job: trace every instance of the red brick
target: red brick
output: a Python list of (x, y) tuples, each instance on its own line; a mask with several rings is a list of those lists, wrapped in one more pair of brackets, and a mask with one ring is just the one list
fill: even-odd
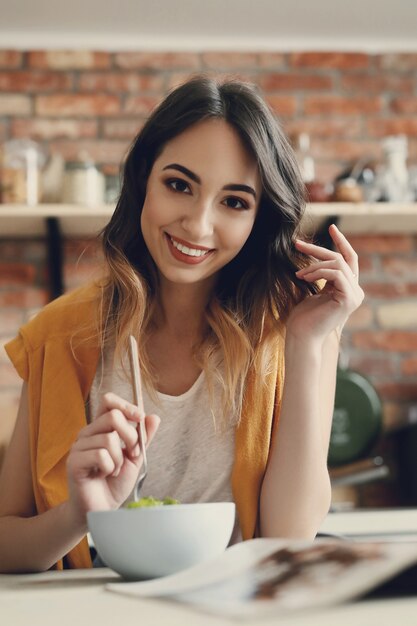
[(268, 52), (264, 52), (259, 54), (259, 58), (258, 62), (260, 67), (268, 69), (271, 68), (284, 68), (287, 64), (287, 55), (283, 53)]
[(318, 114), (323, 115), (333, 114), (350, 115), (364, 115), (379, 112), (382, 108), (382, 102), (381, 98), (375, 97), (358, 97), (350, 98), (334, 95), (322, 95), (318, 96), (306, 96), (304, 99), (304, 113), (314, 115)]
[(123, 92), (134, 93), (147, 91), (156, 92), (161, 92), (164, 87), (164, 79), (162, 75), (154, 74), (142, 74), (135, 72), (118, 73), (110, 72), (102, 73), (82, 73), (79, 78), (78, 90), (88, 92), (114, 92), (118, 93)]
[(315, 75), (311, 74), (277, 73), (262, 75), (259, 80), (259, 83), (262, 89), (268, 92), (286, 90), (311, 90), (315, 91), (324, 90), (328, 90), (332, 88), (333, 84), (332, 78), (328, 76)]
[[(332, 159), (328, 161), (322, 161), (316, 160), (315, 167), (315, 171), (317, 180), (331, 185), (331, 181), (333, 181), (338, 174), (339, 176), (341, 169), (341, 164)], [(328, 192), (331, 193), (331, 187)]]
[[(43, 263), (46, 256), (45, 242), (34, 240), (4, 239), (0, 239), (0, 258), (8, 261), (8, 263), (19, 261), (30, 261), (32, 264), (39, 261)], [(0, 270), (0, 276), (4, 269), (4, 265)]]
[(372, 378), (377, 377), (392, 377), (398, 374), (398, 367), (396, 361), (388, 356), (368, 356), (362, 353), (359, 355), (350, 357), (349, 362), (349, 368), (350, 368), (363, 374), (364, 376)]
[(75, 51), (52, 50), (48, 51), (31, 51), (28, 55), (28, 66), (34, 68), (46, 68), (63, 70), (74, 69), (106, 69), (110, 67), (111, 63), (111, 57), (109, 53), (105, 52), (97, 52), (85, 50), (83, 51)]
[(317, 137), (311, 147), (313, 155), (317, 158), (347, 160), (356, 160), (360, 158), (365, 154), (370, 154), (374, 156), (382, 156), (382, 148), (380, 142), (376, 141), (367, 141), (343, 140), (323, 139)]
[(402, 118), (396, 117), (394, 118), (376, 118), (367, 120), (366, 124), (366, 128), (368, 135), (378, 137), (384, 137), (388, 135), (403, 134), (407, 135), (410, 137), (417, 137), (417, 118)]
[(35, 104), (37, 115), (56, 116), (94, 116), (92, 117), (114, 115), (120, 113), (120, 101), (119, 97), (113, 95), (99, 94), (92, 95), (78, 94), (76, 95), (59, 95), (37, 96)]
[[(240, 71), (226, 71), (221, 70), (215, 71), (205, 70), (203, 75), (222, 83), (231, 80), (238, 80), (252, 84), (258, 84), (259, 80), (259, 74), (253, 71), (242, 72)], [(183, 84), (194, 76), (197, 76), (195, 71), (178, 71), (168, 74), (166, 89), (169, 91)]]
[(132, 115), (147, 116), (155, 107), (160, 101), (160, 98), (156, 97), (148, 96), (136, 96), (138, 97), (131, 96), (126, 99), (123, 109), (123, 112), (128, 115)]
[[(362, 254), (363, 255), (359, 255), (359, 270), (361, 274), (373, 272), (375, 268), (374, 263), (374, 259), (370, 256), (365, 256)], [(352, 235), (348, 235), (348, 239), (350, 243), (351, 241)], [(353, 247), (357, 253), (357, 250), (353, 244)]]
[(360, 331), (352, 334), (352, 342), (355, 347), (363, 349), (367, 349), (384, 350), (388, 352), (411, 352), (417, 350), (417, 332), (391, 330), (393, 331)]
[(382, 258), (382, 266), (385, 273), (397, 277), (401, 277), (410, 278), (412, 281), (416, 275), (417, 277), (417, 257), (406, 258), (402, 258), (399, 256), (393, 256)]
[(96, 120), (92, 120), (48, 119), (37, 118), (33, 119), (20, 119), (12, 120), (11, 127), (11, 137), (24, 138), (30, 137), (34, 139), (46, 140), (56, 138), (70, 138), (75, 139), (96, 137), (98, 129), (98, 124)]
[(203, 67), (216, 70), (219, 69), (238, 69), (253, 68), (257, 66), (258, 62), (258, 55), (255, 53), (233, 52), (227, 52), (219, 51), (217, 52), (211, 52), (203, 53), (201, 57)]
[(413, 295), (417, 295), (417, 283), (406, 283), (403, 281), (394, 281), (396, 282), (384, 283), (371, 283), (366, 285), (366, 296), (383, 299), (394, 299), (400, 297), (404, 297)]
[(343, 118), (339, 119), (333, 118), (325, 120), (300, 118), (301, 119), (292, 120), (286, 123), (285, 127), (287, 133), (292, 134), (306, 133), (310, 135), (311, 141), (313, 145), (316, 137), (322, 137), (334, 139), (339, 137), (344, 139), (361, 136), (362, 132), (362, 121), (358, 118)]
[(390, 108), (393, 112), (403, 114), (417, 114), (417, 97), (402, 97), (400, 98), (395, 98), (391, 101)]
[(411, 383), (397, 382), (391, 382), (389, 383), (375, 383), (376, 389), (382, 399), (405, 401), (413, 401), (417, 400), (417, 385), (415, 382)]
[(48, 301), (48, 295), (46, 290), (33, 287), (34, 288), (26, 288), (22, 290), (4, 291), (0, 291), (0, 307), (9, 307), (30, 308), (44, 306)]
[(319, 68), (348, 70), (368, 68), (369, 64), (369, 58), (368, 54), (344, 52), (304, 52), (296, 53), (290, 53), (289, 60), (290, 66), (295, 67)]
[(403, 72), (415, 72), (417, 69), (417, 53), (394, 53), (392, 54), (376, 55), (376, 66), (380, 69), (385, 69)]
[(0, 91), (9, 92), (39, 92), (62, 91), (69, 91), (72, 87), (73, 81), (71, 76), (62, 73), (54, 72), (19, 71), (17, 72), (0, 72)]
[(295, 114), (297, 109), (297, 102), (296, 97), (292, 96), (280, 96), (270, 95), (265, 97), (266, 101), (275, 113), (280, 117), (287, 117), (291, 116)]
[(378, 93), (383, 92), (396, 93), (400, 92), (405, 93), (412, 93), (414, 89), (414, 82), (412, 78), (402, 76), (390, 75), (371, 75), (363, 73), (359, 74), (347, 74), (340, 77), (340, 85), (342, 89), (349, 91), (359, 91), (363, 93)]
[[(176, 71), (172, 72), (168, 75), (166, 89), (169, 91), (181, 85), (187, 81), (193, 76), (195, 75), (195, 71), (186, 71), (180, 72)], [(209, 71), (205, 74), (210, 76)]]
[(408, 359), (404, 359), (402, 362), (401, 366), (401, 370), (404, 375), (408, 375), (417, 376), (417, 358), (410, 358)]
[(67, 263), (72, 260), (74, 262), (97, 261), (102, 257), (101, 248), (98, 242), (87, 239), (69, 239), (64, 242), (64, 248), (65, 258)]
[(190, 69), (195, 70), (200, 68), (201, 62), (199, 55), (195, 53), (180, 52), (172, 53), (168, 52), (164, 53), (142, 52), (121, 52), (115, 54), (114, 61), (116, 66), (125, 69), (136, 69), (155, 70), (162, 71), (170, 69)]
[(136, 119), (118, 119), (116, 120), (107, 120), (103, 122), (102, 131), (104, 137), (112, 139), (128, 139), (132, 140), (144, 125)]
[(413, 240), (411, 236), (405, 235), (351, 235), (349, 239), (350, 242), (357, 252), (384, 254), (389, 254), (403, 252), (411, 252), (413, 249)]
[(114, 163), (119, 164), (126, 153), (129, 143), (127, 142), (103, 140), (81, 140), (77, 141), (63, 140), (57, 140), (50, 143), (50, 149), (51, 153), (61, 154), (65, 160), (76, 160), (79, 156), (80, 152), (86, 152), (96, 163)]
[(19, 51), (15, 50), (0, 50), (0, 68), (17, 68), (21, 67), (23, 60), (23, 53)]
[(1, 287), (19, 284), (26, 285), (30, 285), (34, 282), (36, 270), (34, 266), (26, 263), (0, 263), (0, 285)]
[(0, 142), (2, 142), (6, 140), (8, 133), (8, 125), (6, 121), (0, 120)]
[(0, 95), (0, 116), (26, 116), (31, 114), (32, 110), (32, 103), (30, 97), (25, 95), (5, 94)]
[(366, 304), (362, 304), (358, 309), (353, 312), (348, 321), (346, 327), (349, 330), (361, 328), (366, 328), (371, 326), (374, 318), (372, 308)]

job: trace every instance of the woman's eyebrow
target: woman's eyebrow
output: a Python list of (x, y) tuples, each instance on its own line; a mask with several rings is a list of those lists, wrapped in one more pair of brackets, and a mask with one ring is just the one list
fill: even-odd
[[(177, 163), (173, 163), (167, 165), (163, 167), (163, 171), (169, 169), (173, 169), (179, 171), (198, 184), (201, 184), (201, 178), (196, 174), (184, 166)], [(256, 200), (256, 192), (251, 186), (242, 184), (228, 184), (223, 187), (222, 190), (233, 191), (242, 191), (251, 194)]]

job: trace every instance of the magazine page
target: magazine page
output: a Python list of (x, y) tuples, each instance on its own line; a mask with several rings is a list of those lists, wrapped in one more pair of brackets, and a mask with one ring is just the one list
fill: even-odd
[(111, 591), (138, 597), (159, 597), (186, 604), (198, 610), (242, 620), (320, 608), (352, 599), (364, 594), (417, 562), (417, 548), (416, 544), (370, 542), (366, 543), (324, 539), (318, 539), (313, 542), (287, 542), (271, 539), (256, 539), (233, 546), (217, 559), (170, 576), (156, 580), (130, 583), (116, 583), (105, 586)]

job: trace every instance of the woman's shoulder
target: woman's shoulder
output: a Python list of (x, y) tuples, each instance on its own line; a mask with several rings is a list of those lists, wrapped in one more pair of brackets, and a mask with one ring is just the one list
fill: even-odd
[(89, 329), (89, 334), (93, 325), (96, 329), (96, 323), (101, 293), (100, 283), (94, 282), (69, 292), (46, 305), (39, 313), (20, 329), (21, 333), (34, 349), (38, 346), (44, 344), (46, 340), (54, 338), (73, 336), (75, 332)]

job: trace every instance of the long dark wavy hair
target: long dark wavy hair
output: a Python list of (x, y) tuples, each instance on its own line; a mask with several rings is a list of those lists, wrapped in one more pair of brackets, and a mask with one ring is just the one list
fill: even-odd
[[(238, 418), (244, 393), (246, 376), (250, 367), (255, 367), (259, 376), (259, 391), (268, 372), (269, 354), (277, 349), (275, 338), (282, 337), (285, 321), (294, 305), (317, 288), (295, 278), (295, 271), (306, 264), (306, 259), (294, 247), (295, 238), (300, 236), (300, 224), (305, 208), (305, 190), (293, 151), (277, 121), (255, 86), (235, 80), (222, 82), (206, 77), (195, 77), (171, 92), (152, 113), (132, 144), (124, 165), (121, 194), (112, 218), (101, 234), (107, 269), (107, 278), (103, 289), (101, 325), (103, 344), (111, 337), (119, 354), (126, 348), (129, 333), (136, 335), (141, 347), (140, 359), (146, 382), (151, 387), (157, 385), (158, 375), (151, 367), (146, 354), (146, 341), (152, 325), (154, 307), (158, 301), (158, 272), (145, 244), (140, 225), (141, 211), (145, 200), (147, 181), (154, 163), (169, 141), (198, 122), (214, 118), (223, 120), (236, 130), (246, 148), (257, 161), (262, 184), (262, 192), (256, 219), (251, 233), (239, 254), (220, 271), (214, 293), (206, 309), (207, 332), (195, 348), (195, 358), (207, 372), (210, 390), (216, 377), (223, 390), (223, 409)], [(221, 376), (218, 368), (222, 363)]]

